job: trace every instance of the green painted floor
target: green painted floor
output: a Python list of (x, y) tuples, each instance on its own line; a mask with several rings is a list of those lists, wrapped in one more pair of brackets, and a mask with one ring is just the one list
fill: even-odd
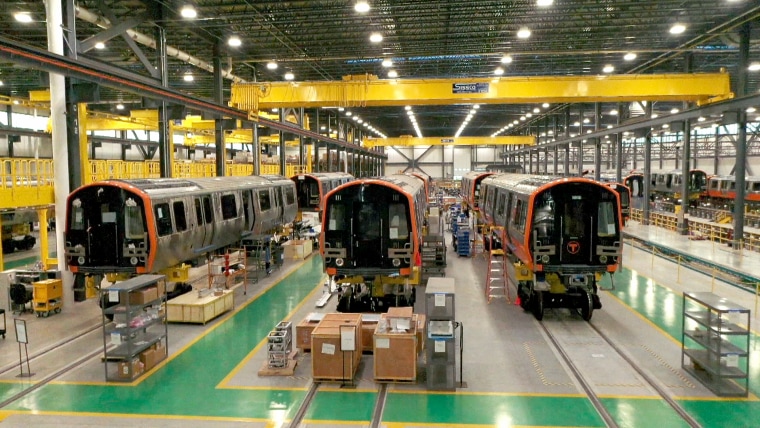
[[(225, 389), (216, 387), (268, 334), (272, 326), (288, 316), (315, 288), (321, 286), (322, 272), (321, 259), (315, 255), (296, 270), (229, 318), (206, 333), (145, 380), (134, 386), (89, 385), (54, 383), (43, 386), (2, 410), (44, 413), (71, 412), (122, 416), (168, 415), (204, 418), (225, 418), (270, 422), (275, 425), (292, 418), (305, 396), (306, 390), (269, 390)], [(509, 426), (605, 426), (587, 399), (581, 396), (544, 396), (505, 394), (391, 392), (388, 396), (384, 414), (384, 423), (446, 426), (454, 424)], [(648, 278), (633, 277), (630, 270), (617, 273), (615, 295), (631, 308), (649, 319), (666, 333), (680, 341), (681, 319), (671, 315), (680, 313), (681, 297), (663, 286), (648, 287)], [(370, 421), (376, 397), (374, 392), (331, 389), (320, 389), (305, 417), (306, 422), (327, 424), (352, 423), (366, 424)], [(705, 427), (728, 426), (751, 426), (750, 421), (760, 421), (760, 401), (717, 400), (681, 400), (682, 405)], [(685, 425), (664, 402), (652, 399), (604, 398), (603, 402), (620, 425), (628, 427), (655, 426), (679, 427)], [(0, 384), (0, 400), (4, 400), (20, 390), (24, 382)], [(755, 395), (760, 365), (752, 363), (751, 386)], [(666, 302), (676, 306), (666, 311), (650, 302)], [(753, 350), (757, 344), (757, 337), (752, 336)], [(641, 289), (632, 293), (634, 286)]]

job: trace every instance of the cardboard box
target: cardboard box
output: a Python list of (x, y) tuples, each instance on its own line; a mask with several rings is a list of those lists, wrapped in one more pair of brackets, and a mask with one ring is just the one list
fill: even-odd
[(124, 361), (118, 363), (118, 377), (122, 379), (132, 379), (137, 377), (143, 373), (144, 369), (144, 365), (137, 357), (131, 361), (131, 374), (130, 371), (130, 362)]
[(312, 240), (293, 240), (287, 242), (283, 244), (284, 256), (287, 259), (303, 259), (312, 253)]
[(159, 362), (166, 358), (166, 349), (162, 346), (160, 349), (150, 348), (142, 352), (139, 356), (140, 361), (143, 365), (145, 371), (149, 370), (156, 366)]
[(133, 291), (129, 293), (129, 305), (141, 305), (158, 299), (158, 291), (157, 287), (148, 287)]

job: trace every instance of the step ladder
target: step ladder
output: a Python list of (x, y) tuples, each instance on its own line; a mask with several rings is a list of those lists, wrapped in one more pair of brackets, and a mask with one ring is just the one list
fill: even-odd
[[(504, 249), (496, 249), (490, 248), (488, 255), (488, 268), (486, 281), (485, 292), (488, 303), (494, 298), (505, 298), (507, 302), (511, 302), (509, 291), (507, 276), (507, 258)], [(504, 227), (491, 227), (489, 233), (489, 239), (493, 242), (492, 236), (497, 233), (501, 238), (501, 243), (505, 242)]]

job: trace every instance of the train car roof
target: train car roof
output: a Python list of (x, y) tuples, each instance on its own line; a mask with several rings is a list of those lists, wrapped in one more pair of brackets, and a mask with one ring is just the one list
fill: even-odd
[(500, 173), (485, 171), (471, 171), (466, 173), (461, 177), (463, 178), (467, 177), (468, 178), (472, 178), (474, 179), (478, 177), (483, 175), (487, 175), (490, 176), (495, 174), (499, 174)]
[(303, 173), (297, 174), (292, 176), (291, 179), (296, 179), (300, 177), (312, 177), (318, 179), (324, 179), (347, 178), (353, 178), (355, 177), (351, 174), (343, 172), (318, 172), (316, 173)]
[(372, 185), (372, 184), (385, 186), (388, 183), (392, 184), (402, 189), (402, 191), (413, 194), (424, 188), (424, 182), (418, 178), (410, 175), (402, 174), (396, 174), (394, 175), (370, 178), (357, 179), (353, 181), (343, 184), (330, 192), (331, 193), (345, 189), (351, 186), (368, 185)]
[(281, 181), (292, 183), (292, 181), (284, 177), (275, 175), (269, 176), (245, 176), (223, 177), (189, 178), (165, 178), (143, 179), (108, 180), (100, 182), (91, 183), (91, 185), (103, 185), (116, 182), (126, 184), (144, 192), (148, 194), (185, 193), (190, 192), (221, 191), (260, 186), (271, 186), (277, 184)]
[(482, 183), (494, 185), (507, 188), (523, 194), (528, 194), (532, 193), (539, 188), (550, 183), (569, 182), (586, 182), (609, 188), (605, 183), (598, 182), (588, 177), (558, 177), (542, 175), (530, 175), (514, 173), (506, 173), (493, 175), (484, 179)]

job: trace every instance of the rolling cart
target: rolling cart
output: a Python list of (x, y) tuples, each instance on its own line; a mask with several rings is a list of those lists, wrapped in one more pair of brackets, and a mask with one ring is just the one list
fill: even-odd
[(60, 313), (63, 305), (62, 284), (62, 280), (58, 279), (47, 279), (49, 280), (38, 281), (33, 284), (34, 288), (33, 299), (33, 309), (37, 317), (46, 317), (53, 313)]

